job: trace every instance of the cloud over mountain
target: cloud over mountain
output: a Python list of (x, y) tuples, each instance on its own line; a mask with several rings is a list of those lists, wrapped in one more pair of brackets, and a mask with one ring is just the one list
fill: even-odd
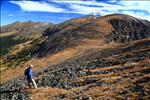
[(50, 1), (51, 0), (47, 1), (10, 1), (10, 2), (15, 4), (19, 6), (22, 10), (32, 12), (43, 12), (60, 13), (73, 13), (85, 15), (87, 14), (102, 15), (106, 15), (116, 13), (128, 14), (138, 18), (150, 20), (150, 6), (149, 8), (150, 1), (121, 1), (123, 0), (117, 1), (94, 1), (96, 0), (88, 1), (60, 1), (54, 0)]

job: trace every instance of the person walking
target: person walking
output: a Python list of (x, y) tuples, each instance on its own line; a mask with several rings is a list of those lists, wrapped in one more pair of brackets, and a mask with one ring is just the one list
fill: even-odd
[(32, 73), (32, 69), (33, 65), (29, 65), (29, 66), (24, 72), (25, 75), (27, 79), (29, 88), (31, 88), (31, 84), (32, 84), (34, 88), (38, 88), (37, 87), (35, 80), (33, 78)]

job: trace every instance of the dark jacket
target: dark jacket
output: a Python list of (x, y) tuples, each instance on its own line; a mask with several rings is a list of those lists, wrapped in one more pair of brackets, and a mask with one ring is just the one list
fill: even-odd
[(32, 78), (32, 68), (30, 67), (26, 69), (24, 73), (27, 77), (27, 80), (31, 80)]

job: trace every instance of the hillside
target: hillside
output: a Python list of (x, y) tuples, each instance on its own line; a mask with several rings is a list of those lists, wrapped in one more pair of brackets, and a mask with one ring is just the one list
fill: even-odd
[(29, 21), (25, 22), (15, 22), (11, 24), (7, 25), (1, 27), (1, 34), (10, 32), (14, 32), (18, 34), (15, 35), (21, 35), (19, 36), (26, 38), (24, 37), (30, 38), (34, 37), (34, 38), (40, 35), (42, 35), (42, 32), (46, 29), (52, 25), (53, 25), (52, 23), (42, 22), (36, 22)]
[(150, 37), (150, 24), (148, 21), (144, 20), (137, 19), (133, 17), (126, 15), (116, 14), (112, 14), (114, 15), (108, 15), (108, 16), (92, 18), (90, 17), (84, 17), (70, 20), (63, 23), (56, 25), (52, 30), (51, 28), (46, 30), (45, 35), (48, 36), (47, 40), (44, 41), (39, 48), (39, 52), (38, 50), (39, 55), (47, 55), (47, 53), (56, 52), (65, 48), (72, 47), (70, 46), (80, 45), (80, 43), (81, 41), (86, 39), (91, 40), (96, 40), (100, 43), (104, 44), (111, 43), (109, 44), (118, 43), (124, 43), (132, 41), (146, 38)]
[(90, 99), (90, 98), (99, 100), (104, 99), (141, 99), (148, 100), (149, 96), (149, 89), (150, 85), (149, 84), (150, 80), (149, 71), (150, 70), (149, 63), (150, 39), (145, 39), (141, 41), (136, 41), (129, 44), (118, 45), (97, 51), (93, 53), (89, 53), (85, 56), (83, 56), (74, 61), (66, 62), (60, 64), (55, 66), (50, 66), (46, 69), (35, 74), (37, 84), (39, 88), (37, 89), (27, 89), (27, 83), (22, 80), (26, 79), (23, 77), (19, 77), (14, 80), (10, 81), (6, 83), (1, 87), (3, 92), (2, 93), (3, 98), (19, 98), (23, 100), (23, 98), (27, 98), (40, 100), (39, 97), (43, 97), (43, 100), (47, 100), (52, 97), (54, 100), (63, 99), (81, 99), (86, 98)]
[[(31, 58), (26, 60), (24, 63), (19, 63), (20, 67), (12, 68), (11, 67), (3, 72), (1, 77), (3, 81), (1, 85), (1, 98), (6, 99), (10, 98), (12, 99), (29, 100), (27, 99), (36, 100), (41, 100), (39, 99), (47, 100), (51, 99), (58, 100), (62, 99), (69, 100), (101, 100), (106, 99), (110, 100), (123, 99), (133, 99), (137, 100), (140, 99), (147, 100), (150, 98), (149, 94), (150, 82), (150, 65), (149, 61), (150, 53), (150, 22), (143, 20), (135, 18), (131, 16), (119, 14), (115, 14), (111, 15), (105, 16), (100, 17), (90, 16), (83, 17), (69, 20), (54, 26), (48, 28), (44, 31), (42, 36), (34, 40), (29, 43), (31, 45), (25, 45), (30, 48), (23, 50), (25, 51), (19, 50), (26, 53), (20, 57), (16, 52), (11, 59), (11, 57), (5, 59), (6, 65), (8, 60), (16, 61), (21, 60), (30, 55)], [(33, 69), (36, 82), (39, 88), (37, 89), (28, 89), (23, 72), (27, 65), (32, 63), (35, 67)]]
[[(0, 42), (1, 40), (0, 44), (1, 48), (0, 53), (1, 58), (0, 58), (2, 63), (1, 64), (1, 70), (6, 68), (6, 67), (17, 66), (15, 65), (21, 62), (14, 61), (15, 56), (17, 57), (16, 60), (19, 60), (24, 59), (26, 58), (23, 53), (24, 53), (23, 49), (25, 49), (26, 54), (27, 53), (26, 51), (27, 49), (30, 53), (29, 49), (32, 49), (33, 45), (32, 46), (33, 41), (35, 41), (40, 37), (42, 36), (44, 30), (48, 28), (49, 27), (53, 27), (53, 24), (52, 24), (45, 22), (33, 22), (30, 21), (26, 22), (15, 22), (11, 24), (4, 26), (1, 27)], [(22, 56), (20, 57), (17, 55), (20, 54), (21, 52)], [(8, 62), (6, 65), (5, 62)], [(17, 52), (18, 54), (16, 54)], [(23, 61), (25, 60), (21, 60)]]

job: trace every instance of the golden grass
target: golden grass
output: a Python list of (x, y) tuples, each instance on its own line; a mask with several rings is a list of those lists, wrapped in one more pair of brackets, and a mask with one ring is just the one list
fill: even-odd
[[(55, 88), (47, 87), (49, 88), (45, 88), (31, 89), (26, 89), (25, 91), (31, 94), (30, 96), (30, 100), (42, 100), (40, 99), (45, 100), (53, 100), (53, 98), (56, 98), (54, 97), (59, 95), (60, 96), (72, 93), (70, 91), (63, 89)], [(67, 100), (67, 99), (68, 98), (64, 99)]]
[(2, 33), (1, 32), (0, 37), (5, 37), (16, 34), (16, 32), (14, 30), (13, 32)]

